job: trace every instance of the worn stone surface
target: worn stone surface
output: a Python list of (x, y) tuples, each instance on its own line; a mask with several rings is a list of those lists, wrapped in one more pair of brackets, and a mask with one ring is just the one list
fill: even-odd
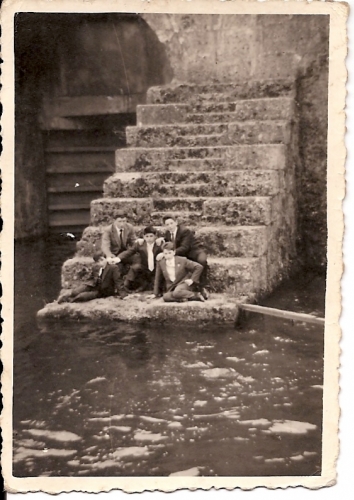
[[(213, 292), (218, 293), (225, 292), (234, 294), (236, 296), (243, 296), (252, 293), (257, 293), (260, 283), (264, 278), (261, 267), (261, 258), (210, 257), (208, 260), (209, 266), (210, 284), (210, 288)], [(62, 268), (62, 288), (70, 288), (86, 280), (90, 275), (93, 263), (92, 257), (75, 257), (66, 261)]]
[(171, 172), (149, 173), (117, 173), (104, 181), (103, 192), (104, 197), (129, 197), (139, 197), (176, 196), (180, 197), (187, 196), (243, 196), (252, 195), (264, 196), (276, 194), (279, 189), (279, 180), (277, 171), (254, 170), (249, 171), (238, 170), (240, 171), (208, 172)]
[(105, 198), (101, 199), (98, 199), (91, 202), (91, 225), (107, 224), (111, 223), (116, 217), (117, 210), (125, 209), (127, 212), (127, 218), (134, 224), (149, 224), (150, 220), (150, 214), (154, 209), (153, 200), (148, 198), (139, 199), (132, 199), (128, 198), (124, 199)]
[[(262, 255), (266, 252), (268, 240), (267, 233), (267, 228), (262, 226), (247, 226), (225, 227), (221, 226), (211, 227), (201, 227), (194, 227), (196, 234), (203, 244), (209, 255), (224, 257), (256, 257)], [(77, 244), (77, 256), (92, 256), (95, 250), (100, 249), (101, 241), (102, 227), (94, 227), (90, 226), (84, 230), (81, 240)], [(164, 228), (161, 226), (156, 229), (163, 231)], [(139, 227), (137, 233), (143, 229)]]
[(122, 300), (112, 297), (93, 300), (86, 303), (68, 304), (59, 304), (55, 302), (47, 305), (37, 313), (37, 319), (43, 326), (46, 321), (67, 320), (87, 320), (91, 321), (109, 319), (113, 321), (121, 321), (135, 323), (143, 323), (152, 321), (163, 324), (167, 322), (176, 321), (180, 324), (193, 322), (196, 326), (203, 326), (207, 322), (213, 324), (232, 324), (236, 322), (238, 311), (238, 302), (232, 295), (220, 294), (212, 294), (207, 302), (164, 303), (162, 299), (146, 300), (146, 295), (141, 293), (141, 297)]
[(272, 214), (270, 197), (250, 197), (192, 197), (178, 198), (174, 197), (148, 198), (106, 198), (95, 200), (91, 203), (91, 225), (110, 224), (116, 217), (117, 211), (123, 208), (128, 212), (127, 218), (134, 224), (160, 224), (164, 213), (176, 213), (186, 212), (187, 220), (191, 218), (197, 223), (204, 225), (214, 225), (220, 223), (227, 225), (268, 225), (271, 221)]
[(129, 146), (142, 147), (173, 147), (177, 146), (182, 147), (230, 145), (235, 144), (260, 144), (264, 143), (268, 144), (277, 143), (288, 144), (290, 137), (290, 133), (286, 121), (252, 121), (248, 120), (233, 123), (178, 125), (156, 125), (126, 128), (127, 143)]
[(283, 121), (249, 121), (245, 122), (231, 123), (229, 125), (227, 134), (223, 138), (224, 141), (229, 144), (240, 143), (252, 144), (257, 143), (273, 143), (288, 144), (290, 140), (290, 128), (287, 122)]
[(170, 125), (158, 125), (135, 127), (126, 127), (127, 144), (130, 146), (141, 147), (147, 147), (199, 146), (218, 145), (220, 136), (225, 134), (228, 128), (227, 124), (222, 123), (220, 124), (188, 124), (182, 125), (178, 124)]
[(132, 171), (134, 172), (145, 171), (187, 170), (187, 171), (221, 169), (225, 170), (236, 169), (283, 169), (285, 166), (286, 150), (284, 145), (280, 144), (259, 144), (255, 145), (241, 145), (206, 147), (178, 148), (160, 147), (162, 148), (130, 148), (117, 150), (116, 155), (116, 172)]
[(200, 103), (206, 101), (233, 101), (236, 99), (246, 99), (266, 97), (293, 96), (295, 91), (294, 80), (271, 80), (247, 81), (223, 84), (218, 83), (205, 85), (199, 84), (191, 85), (187, 84), (171, 85), (151, 87), (147, 93), (147, 103), (156, 104), (185, 102), (191, 104)]
[(247, 120), (253, 120), (288, 119), (292, 117), (294, 102), (292, 98), (269, 98), (244, 100), (232, 102), (198, 103), (195, 105), (177, 103), (173, 104), (145, 105), (137, 105), (137, 126), (171, 124), (180, 123), (210, 123), (229, 122)]
[(216, 220), (223, 220), (224, 224), (247, 225), (256, 225), (269, 224), (271, 221), (271, 199), (267, 197), (249, 197), (243, 198), (231, 198), (207, 199), (203, 205), (203, 217), (212, 224)]

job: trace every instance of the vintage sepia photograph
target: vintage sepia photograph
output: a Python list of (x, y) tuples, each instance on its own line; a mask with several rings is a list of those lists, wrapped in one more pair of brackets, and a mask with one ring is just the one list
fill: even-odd
[[(337, 329), (328, 341), (328, 307), (333, 306), (332, 327), (339, 329), (336, 302), (329, 301), (330, 255), (329, 131), (331, 127), (329, 90), (331, 37), (335, 36), (330, 6), (314, 4), (300, 13), (301, 5), (274, 13), (259, 5), (247, 13), (227, 11), (225, 6), (193, 12), (192, 5), (165, 11), (141, 4), (141, 10), (117, 9), (60, 9), (57, 2), (40, 2), (41, 8), (13, 8), (14, 177), (13, 268), (13, 404), (11, 420), (11, 475), (5, 478), (13, 491), (95, 490), (94, 478), (128, 491), (141, 491), (132, 478), (175, 478), (183, 485), (208, 478), (207, 486), (223, 485), (223, 478), (262, 478), (258, 483), (322, 485), (335, 477), (333, 470), (338, 442), (332, 424), (337, 425), (337, 375), (329, 368), (337, 363)], [(325, 400), (326, 380), (333, 389)], [(344, 155), (337, 155), (340, 168), (344, 168)], [(334, 230), (342, 231), (341, 217)]]

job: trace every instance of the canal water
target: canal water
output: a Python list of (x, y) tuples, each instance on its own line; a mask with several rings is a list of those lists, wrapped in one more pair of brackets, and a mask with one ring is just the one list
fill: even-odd
[[(47, 324), (40, 331), (34, 315), (45, 303), (54, 299), (60, 289), (60, 268), (63, 261), (75, 252), (75, 241), (60, 239), (16, 244), (14, 395), (14, 476), (168, 476), (172, 474), (216, 476), (319, 475), (321, 471), (322, 394), (323, 374), (323, 330), (320, 326), (253, 315), (240, 327), (181, 328), (174, 324), (167, 327), (135, 326), (120, 323), (64, 322)], [(285, 284), (266, 300), (266, 305), (324, 316), (324, 282), (323, 277), (306, 275), (295, 281)]]

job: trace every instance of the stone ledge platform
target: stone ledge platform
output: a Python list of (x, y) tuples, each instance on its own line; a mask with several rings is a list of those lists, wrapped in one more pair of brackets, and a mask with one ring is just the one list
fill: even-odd
[(156, 299), (146, 299), (146, 294), (132, 295), (123, 300), (116, 297), (97, 299), (81, 303), (65, 303), (59, 304), (55, 302), (48, 304), (36, 314), (39, 325), (43, 322), (57, 320), (88, 320), (93, 321), (102, 320), (121, 321), (129, 323), (147, 323), (164, 324), (169, 323), (185, 325), (190, 324), (197, 327), (208, 323), (209, 325), (234, 324), (238, 315), (240, 300), (225, 294), (212, 294), (206, 302), (193, 301), (182, 303), (165, 303), (162, 298)]

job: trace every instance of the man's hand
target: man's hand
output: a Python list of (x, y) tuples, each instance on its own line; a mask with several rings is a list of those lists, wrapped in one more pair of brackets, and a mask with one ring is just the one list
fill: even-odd
[(139, 238), (135, 241), (141, 246), (144, 244), (144, 239), (143, 238)]
[(161, 253), (156, 256), (156, 260), (157, 262), (161, 261), (164, 257), (163, 253)]
[(107, 262), (110, 264), (117, 264), (121, 262), (121, 259), (118, 257), (115, 256), (107, 258)]
[(193, 284), (193, 280), (191, 279), (187, 279), (183, 281), (189, 286), (191, 286)]
[(157, 246), (161, 246), (165, 241), (163, 237), (158, 237), (160, 238), (157, 238), (155, 242)]

